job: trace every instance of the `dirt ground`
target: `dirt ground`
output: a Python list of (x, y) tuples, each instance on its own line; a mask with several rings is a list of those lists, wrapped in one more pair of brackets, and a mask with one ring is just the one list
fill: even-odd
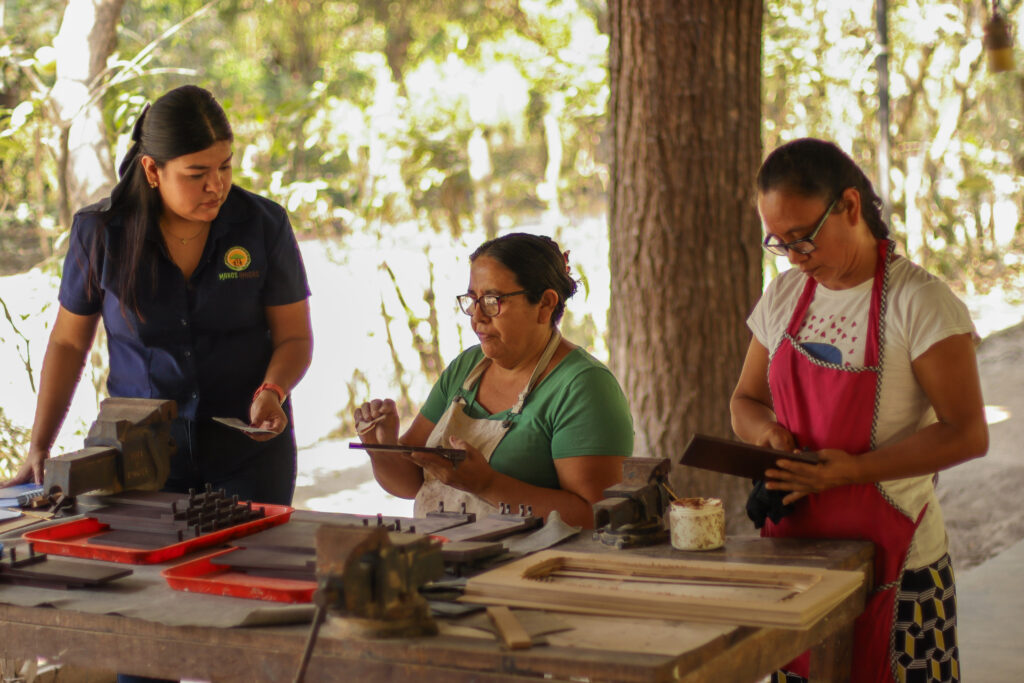
[(1019, 457), (1024, 439), (1024, 327), (1022, 323), (986, 337), (978, 348), (979, 367), (984, 398), (989, 410), (990, 447), (987, 456), (964, 463), (941, 473), (937, 489), (945, 517), (950, 541), (950, 553), (959, 572), (984, 562), (1024, 538), (1024, 506), (1020, 503), (1024, 492), (1024, 462)]

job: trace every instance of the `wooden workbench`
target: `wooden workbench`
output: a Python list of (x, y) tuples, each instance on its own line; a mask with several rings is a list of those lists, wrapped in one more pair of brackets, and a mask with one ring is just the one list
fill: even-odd
[[(806, 631), (560, 614), (556, 617), (575, 629), (549, 637), (549, 645), (514, 651), (504, 650), (494, 638), (463, 635), (458, 620), (445, 620), (440, 636), (410, 639), (372, 640), (320, 636), (307, 673), (306, 681), (526, 681), (755, 681), (808, 648), (812, 648), (812, 675), (816, 683), (848, 680), (853, 621), (863, 608), (865, 588), (841, 602), (813, 627)], [(90, 668), (169, 678), (187, 677), (219, 681), (292, 681), (309, 631), (307, 626), (240, 628), (174, 627), (134, 618), (80, 613), (62, 609), (20, 607), (4, 604), (0, 587), (0, 656), (15, 658), (38, 656)], [(871, 544), (851, 541), (804, 541), (785, 539), (730, 538), (724, 550), (685, 554), (666, 545), (632, 551), (643, 555), (722, 561), (789, 564), (864, 571), (870, 583)], [(564, 546), (575, 551), (616, 552), (588, 539), (578, 539)], [(152, 590), (171, 590), (155, 584)]]

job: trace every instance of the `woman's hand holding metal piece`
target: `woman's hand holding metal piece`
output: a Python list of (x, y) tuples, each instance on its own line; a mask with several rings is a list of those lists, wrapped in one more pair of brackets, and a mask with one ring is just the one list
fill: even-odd
[(772, 448), (776, 450), (789, 452), (797, 448), (796, 440), (790, 431), (777, 422), (771, 422), (765, 426), (755, 443), (758, 446)]
[(776, 462), (777, 468), (765, 470), (766, 480), (766, 488), (770, 490), (779, 490), (791, 492), (783, 500), (783, 504), (789, 504), (810, 493), (814, 493), (841, 486), (858, 482), (858, 458), (842, 450), (836, 449), (823, 449), (818, 452), (819, 461), (816, 465), (794, 460), (781, 459)]
[(497, 473), (490, 466), (480, 451), (461, 439), (452, 436), (449, 440), (452, 448), (466, 450), (466, 459), (456, 464), (442, 456), (430, 453), (413, 451), (410, 458), (414, 462), (430, 473), (442, 483), (457, 489), (478, 495), (489, 488)]
[(392, 399), (374, 399), (364, 403), (354, 410), (353, 417), (358, 436), (365, 443), (394, 444), (398, 443), (399, 419), (396, 404)]

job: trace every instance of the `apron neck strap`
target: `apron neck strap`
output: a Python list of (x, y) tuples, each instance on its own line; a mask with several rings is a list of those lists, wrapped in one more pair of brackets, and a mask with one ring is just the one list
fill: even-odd
[[(560, 332), (557, 328), (552, 328), (551, 335), (538, 361), (528, 382), (519, 395), (516, 402), (510, 412), (509, 417), (520, 414), (527, 397), (537, 383), (539, 378), (547, 367), (558, 347), (562, 338)], [(462, 387), (463, 391), (469, 392), (478, 383), (484, 372), (491, 363), (490, 358), (484, 357), (471, 371), (464, 381)]]
[(888, 266), (893, 258), (895, 244), (892, 240), (880, 239), (877, 245), (877, 264), (874, 283), (870, 302), (867, 343), (865, 354), (865, 366), (873, 366), (879, 363), (881, 348), (882, 333), (885, 321), (884, 308), (888, 277)]
[(510, 412), (510, 416), (520, 414), (527, 397), (537, 383), (540, 377), (546, 369), (559, 345), (561, 340), (561, 336), (558, 328), (552, 328), (552, 332), (548, 342), (537, 363), (527, 384), (520, 393), (516, 402)]

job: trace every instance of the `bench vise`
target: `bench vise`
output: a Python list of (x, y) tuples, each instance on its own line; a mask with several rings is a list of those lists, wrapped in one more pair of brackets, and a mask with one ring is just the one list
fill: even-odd
[(437, 634), (437, 626), (431, 617), (429, 605), (419, 593), (420, 586), (441, 577), (444, 569), (440, 543), (420, 534), (389, 532), (383, 527), (353, 527), (324, 524), (316, 530), (316, 543), (318, 588), (313, 598), (319, 610), (326, 610), (331, 630), (369, 637), (407, 637)]
[(594, 538), (608, 545), (625, 548), (657, 544), (667, 540), (669, 533), (664, 519), (671, 497), (666, 486), (670, 469), (670, 460), (666, 458), (628, 457), (623, 462), (623, 481), (603, 491), (605, 498), (593, 506), (594, 520)]
[(110, 494), (126, 490), (160, 490), (170, 473), (170, 459), (176, 451), (176, 445), (170, 435), (171, 422), (177, 417), (177, 406), (174, 401), (155, 399), (127, 398), (109, 398), (102, 401), (97, 419), (92, 424), (85, 440), (83, 449), (47, 459), (44, 464), (44, 492), (48, 495), (60, 494), (67, 498), (90, 492)]

